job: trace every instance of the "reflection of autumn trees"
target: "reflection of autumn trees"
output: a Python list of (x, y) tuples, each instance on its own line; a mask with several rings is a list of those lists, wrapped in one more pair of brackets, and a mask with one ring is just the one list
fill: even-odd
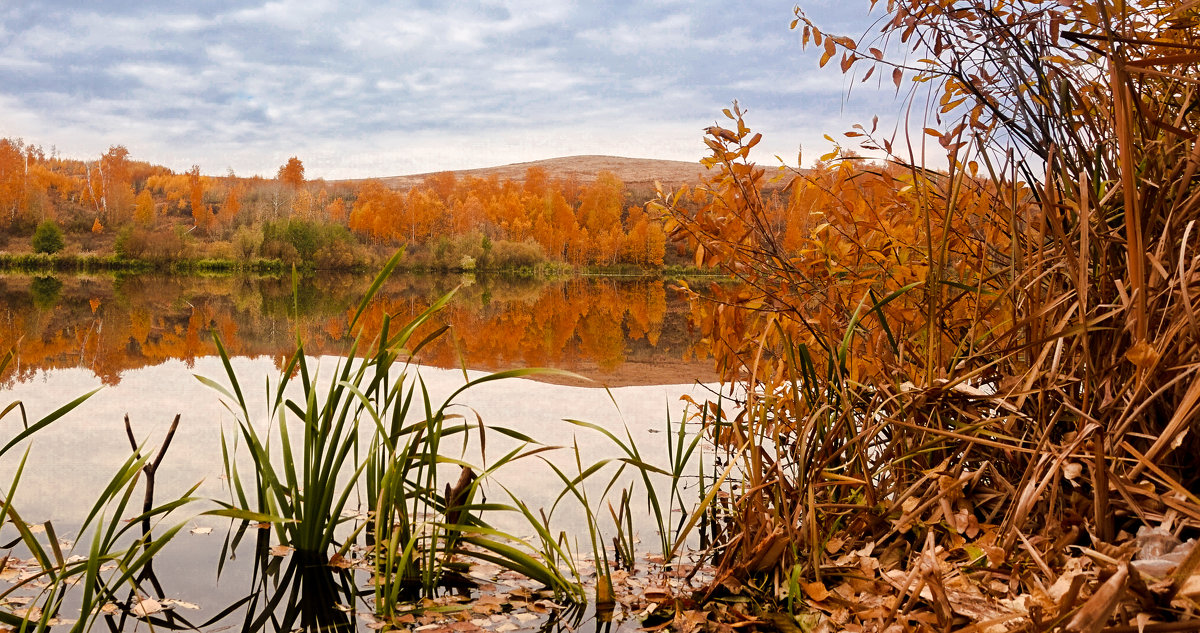
[[(211, 336), (216, 332), (234, 355), (280, 357), (293, 347), (297, 330), (311, 355), (339, 354), (348, 342), (346, 325), (370, 279), (352, 276), (324, 276), (303, 281), (294, 297), (290, 280), (265, 278), (186, 278), (155, 276), (111, 278), (10, 276), (0, 278), (0, 341), (19, 341), (17, 361), (10, 370), (18, 380), (27, 380), (43, 369), (87, 368), (108, 384), (116, 384), (124, 371), (175, 360), (191, 365), (196, 358), (215, 354)], [(586, 371), (612, 371), (628, 360), (684, 360), (696, 344), (687, 328), (687, 304), (661, 281), (642, 280), (580, 279), (550, 283), (484, 279), (461, 288), (452, 303), (438, 316), (438, 325), (450, 325), (451, 333), (420, 353), (418, 362), (446, 367), (460, 366), (459, 355), (473, 368), (494, 369), (528, 366), (547, 366)], [(398, 325), (416, 316), (433, 300), (452, 289), (458, 278), (399, 276), (389, 282), (363, 318), (372, 335), (388, 315)]]

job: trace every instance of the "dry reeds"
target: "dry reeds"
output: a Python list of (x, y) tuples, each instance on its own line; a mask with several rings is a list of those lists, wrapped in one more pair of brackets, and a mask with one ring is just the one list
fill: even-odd
[[(844, 622), (930, 626), (943, 630), (968, 625), (1099, 630), (1108, 624), (1193, 619), (1196, 553), (1159, 581), (1126, 566), (1140, 551), (1139, 528), (1186, 539), (1200, 529), (1200, 470), (1196, 469), (1200, 391), (1197, 303), (1200, 263), (1194, 242), (1200, 205), (1197, 91), (1200, 50), (1188, 25), (1198, 7), (1150, 3), (941, 3), (901, 0), (891, 4), (883, 31), (932, 54), (919, 77), (937, 86), (931, 117), (955, 117), (934, 134), (948, 155), (948, 171), (926, 170), (917, 154), (898, 161), (894, 141), (862, 127), (852, 134), (893, 157), (881, 167), (835, 151), (813, 170), (795, 175), (785, 202), (761, 195), (765, 171), (748, 160), (753, 137), (738, 109), (726, 112), (734, 129), (710, 128), (708, 142), (718, 175), (694, 197), (701, 210), (686, 212), (680, 196), (664, 201), (678, 234), (695, 240), (698, 260), (720, 265), (747, 284), (706, 308), (708, 332), (728, 378), (742, 381), (748, 395), (734, 423), (713, 438), (740, 474), (718, 519), (724, 529), (715, 555), (723, 574), (709, 593), (747, 585)], [(825, 63), (841, 50), (843, 72), (862, 59), (882, 58), (850, 39), (825, 36), (800, 14), (806, 37), (825, 47)]]

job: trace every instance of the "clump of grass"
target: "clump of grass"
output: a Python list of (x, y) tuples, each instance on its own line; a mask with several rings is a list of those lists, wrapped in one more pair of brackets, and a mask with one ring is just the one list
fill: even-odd
[[(410, 358), (445, 331), (444, 326), (422, 336), (422, 329), (453, 295), (444, 296), (411, 321), (395, 328), (387, 316), (368, 345), (357, 321), (400, 258), (391, 259), (366, 293), (350, 325), (359, 334), (326, 382), (310, 364), (301, 341), (269, 392), (266, 433), (257, 426), (229, 357), (218, 340), (218, 351), (225, 365), (228, 387), (201, 376), (200, 380), (219, 392), (236, 416), (238, 436), (249, 454), (252, 467), (248, 473), (239, 468), (235, 441), (224, 439), (226, 472), (236, 506), (281, 518), (273, 524), (277, 540), (316, 564), (327, 563), (333, 555), (344, 556), (358, 536), (365, 534), (371, 547), (377, 613), (393, 616), (402, 601), (433, 594), (446, 583), (462, 580), (456, 560), (463, 555), (488, 560), (542, 582), (568, 599), (577, 599), (580, 590), (553, 565), (538, 559), (517, 538), (491, 528), (482, 518), (483, 511), (525, 512), (519, 507), (474, 502), (479, 481), (504, 465), (527, 455), (516, 449), (483, 468), (448, 455), (448, 447), (459, 441), (465, 449), (470, 433), (497, 432), (531, 443), (532, 439), (504, 428), (469, 425), (462, 417), (447, 413), (458, 395), (478, 384), (536, 373), (537, 369), (494, 373), (467, 382), (444, 401), (435, 405)], [(351, 500), (361, 495), (366, 501), (369, 518), (352, 527), (346, 518)], [(460, 471), (458, 482), (442, 486), (447, 467)]]

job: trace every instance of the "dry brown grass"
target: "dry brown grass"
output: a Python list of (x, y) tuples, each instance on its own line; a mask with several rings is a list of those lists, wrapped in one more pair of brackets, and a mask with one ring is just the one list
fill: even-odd
[[(1200, 534), (1200, 328), (1200, 259), (1194, 245), (1200, 213), (1198, 96), (1200, 45), (1180, 22), (1196, 19), (1194, 4), (1042, 3), (954, 4), (899, 0), (884, 31), (939, 53), (925, 74), (950, 99), (934, 102), (933, 118), (960, 97), (967, 114), (946, 122), (940, 138), (951, 162), (949, 172), (927, 172), (915, 157), (897, 158), (899, 143), (861, 128), (859, 135), (893, 155), (887, 166), (837, 167), (798, 176), (792, 192), (832, 193), (823, 204), (784, 211), (811, 214), (805, 236), (786, 236), (748, 153), (756, 141), (735, 109), (730, 130), (710, 132), (711, 164), (720, 172), (700, 191), (698, 213), (665, 199), (682, 235), (696, 241), (698, 259), (718, 263), (748, 283), (709, 313), (710, 335), (729, 375), (739, 375), (748, 396), (735, 420), (711, 431), (735, 482), (713, 504), (721, 576), (704, 597), (734, 591), (781, 597), (814, 626), (876, 630), (1175, 630), (1200, 623), (1200, 550), (1152, 575), (1130, 559), (1157, 560), (1137, 531), (1155, 530), (1169, 541)], [(870, 54), (849, 38), (818, 38), (828, 60), (843, 51), (843, 72)], [(843, 211), (860, 198), (864, 209), (889, 209), (878, 220)], [(983, 56), (978, 40), (1007, 56)]]

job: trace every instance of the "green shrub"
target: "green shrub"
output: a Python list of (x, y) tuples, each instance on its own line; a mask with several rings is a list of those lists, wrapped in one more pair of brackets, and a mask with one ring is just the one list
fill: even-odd
[(51, 220), (45, 220), (37, 226), (32, 238), (32, 245), (36, 253), (55, 253), (61, 251), (65, 244), (62, 233), (57, 224)]
[(286, 263), (309, 265), (319, 268), (348, 268), (363, 264), (356, 239), (345, 226), (292, 219), (292, 220), (266, 223), (262, 230), (262, 255), (267, 258), (278, 259)]

